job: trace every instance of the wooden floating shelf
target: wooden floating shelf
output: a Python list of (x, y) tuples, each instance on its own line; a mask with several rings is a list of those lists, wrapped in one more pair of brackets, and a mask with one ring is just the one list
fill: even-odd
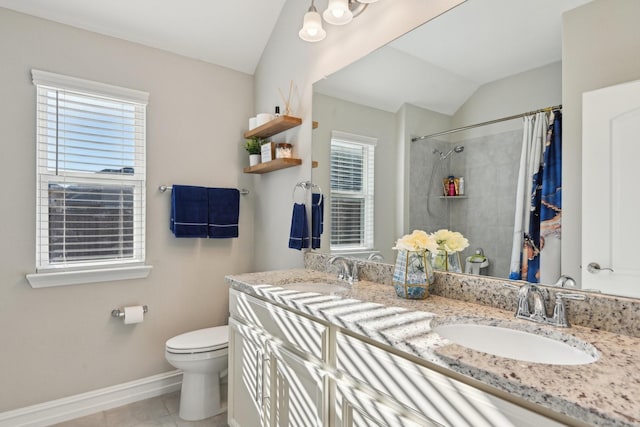
[(258, 174), (262, 174), (278, 170), (292, 167), (301, 165), (302, 160), (297, 158), (281, 158), (270, 161), (258, 164), (258, 165), (243, 168), (244, 173)]
[(302, 123), (302, 119), (297, 117), (292, 116), (282, 115), (258, 127), (244, 133), (245, 138), (257, 137), (262, 138), (266, 138), (298, 126)]

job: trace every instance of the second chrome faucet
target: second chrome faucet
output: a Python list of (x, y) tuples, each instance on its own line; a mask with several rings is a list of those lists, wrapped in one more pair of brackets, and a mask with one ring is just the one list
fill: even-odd
[(340, 265), (338, 272), (338, 279), (347, 281), (348, 283), (352, 284), (358, 281), (358, 266), (356, 260), (348, 260), (347, 258), (340, 256), (334, 256), (329, 259), (328, 264), (335, 264), (337, 261)]

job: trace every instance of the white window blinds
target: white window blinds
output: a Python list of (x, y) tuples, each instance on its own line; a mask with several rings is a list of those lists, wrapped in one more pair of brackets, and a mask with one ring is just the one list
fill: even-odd
[(330, 201), (331, 229), (330, 245), (332, 250), (366, 250), (374, 248), (374, 153), (377, 139), (334, 131), (332, 133), (330, 163)]
[(36, 262), (38, 270), (101, 267), (145, 262), (145, 177), (146, 113), (147, 93), (132, 90), (40, 71), (32, 70), (33, 81), (37, 88), (37, 175)]

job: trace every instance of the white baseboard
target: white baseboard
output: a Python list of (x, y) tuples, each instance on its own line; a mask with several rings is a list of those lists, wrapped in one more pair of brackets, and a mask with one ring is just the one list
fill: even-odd
[(43, 427), (77, 418), (149, 398), (180, 390), (182, 379), (182, 373), (179, 369), (165, 373), (126, 383), (39, 404), (0, 413), (0, 427)]

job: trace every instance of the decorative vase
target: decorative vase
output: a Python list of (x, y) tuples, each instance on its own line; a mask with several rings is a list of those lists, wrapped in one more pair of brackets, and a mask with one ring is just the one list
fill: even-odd
[(460, 261), (459, 252), (448, 252), (444, 250), (437, 250), (439, 251), (430, 254), (430, 264), (434, 270), (451, 272), (462, 273), (461, 263)]
[(261, 164), (261, 154), (250, 154), (249, 157), (249, 162), (250, 166), (254, 166), (259, 164), (260, 162)]
[(427, 258), (427, 251), (412, 251), (400, 250), (397, 257), (393, 277), (393, 282), (396, 293), (399, 297), (410, 299), (425, 299), (428, 295), (428, 286), (434, 282), (433, 272)]

